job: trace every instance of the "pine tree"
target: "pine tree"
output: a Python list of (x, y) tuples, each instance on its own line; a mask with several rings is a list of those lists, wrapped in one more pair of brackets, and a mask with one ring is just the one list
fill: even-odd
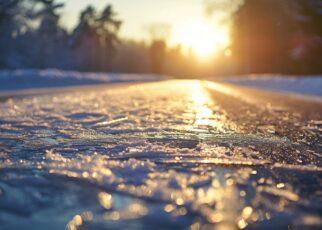
[(100, 38), (100, 43), (101, 47), (100, 51), (100, 70), (105, 71), (110, 70), (111, 60), (115, 57), (116, 53), (116, 45), (119, 41), (117, 34), (119, 30), (122, 23), (120, 20), (116, 19), (116, 14), (113, 9), (111, 5), (107, 5), (100, 15), (97, 20), (98, 25), (97, 28), (97, 33), (99, 34)]
[[(74, 31), (72, 41), (76, 63), (76, 65), (81, 67), (84, 70), (106, 71), (110, 69), (110, 64), (116, 53), (116, 45), (119, 40), (117, 34), (121, 25), (121, 21), (116, 19), (116, 14), (113, 9), (109, 4), (101, 13), (97, 13), (95, 9), (91, 6), (88, 7), (81, 13), (78, 25)], [(85, 54), (88, 56), (81, 56)]]
[(58, 11), (65, 5), (59, 3), (55, 0), (36, 0), (41, 6), (40, 11), (36, 12), (35, 16), (40, 22), (39, 27), (36, 32), (38, 42), (37, 46), (38, 54), (38, 58), (37, 62), (40, 68), (57, 67), (64, 67), (64, 63), (62, 63), (67, 61), (66, 57), (67, 43), (67, 32), (59, 26), (60, 15)]
[[(22, 24), (21, 17), (23, 17), (22, 0), (0, 0), (0, 68), (20, 67), (18, 59), (16, 56), (17, 38), (20, 32), (21, 24)], [(20, 15), (20, 17), (17, 16)]]

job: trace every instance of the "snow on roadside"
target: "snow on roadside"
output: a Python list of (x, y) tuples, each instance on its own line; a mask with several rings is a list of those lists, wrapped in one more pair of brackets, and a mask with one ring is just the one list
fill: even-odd
[(229, 77), (223, 80), (226, 82), (234, 84), (239, 85), (252, 87), (281, 92), (301, 94), (312, 96), (322, 96), (322, 76), (300, 76), (300, 77), (277, 75), (251, 75), (247, 76), (239, 76)]
[(106, 83), (129, 82), (155, 81), (163, 78), (159, 75), (147, 74), (126, 74), (104, 73), (85, 73), (73, 71), (65, 71), (53, 69), (43, 70), (0, 70), (0, 91), (6, 91), (27, 89), (56, 87), (85, 85)]

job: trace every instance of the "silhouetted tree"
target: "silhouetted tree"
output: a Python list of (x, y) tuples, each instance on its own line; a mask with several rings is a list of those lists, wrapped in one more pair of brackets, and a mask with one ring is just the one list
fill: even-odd
[(246, 0), (237, 12), (234, 19), (233, 36), (233, 44), (232, 48), (234, 57), (237, 58), (241, 72), (245, 73), (260, 72), (286, 72), (286, 63), (288, 52), (288, 42), (295, 29), (294, 12), (293, 7), (288, 0), (283, 1), (277, 0)]
[(122, 23), (120, 20), (116, 19), (116, 14), (113, 9), (111, 5), (107, 5), (100, 15), (97, 20), (97, 33), (99, 34), (100, 38), (100, 43), (101, 47), (100, 51), (100, 70), (105, 71), (110, 70), (111, 60), (115, 57), (116, 53), (116, 43), (120, 41), (117, 35), (118, 32)]
[(17, 53), (15, 49), (17, 46), (17, 37), (19, 36), (21, 28), (23, 21), (21, 20), (24, 16), (23, 12), (22, 1), (20, 0), (0, 0), (0, 68), (9, 67), (19, 67), (19, 62), (17, 57)]
[(12, 14), (12, 10), (14, 10), (21, 1), (17, 0), (0, 0), (0, 24), (2, 24), (4, 20), (8, 19), (9, 17), (13, 16)]
[[(98, 70), (105, 71), (109, 69), (112, 59), (115, 55), (116, 51), (115, 46), (118, 41), (117, 33), (121, 25), (121, 21), (116, 19), (116, 14), (113, 9), (109, 4), (99, 15), (92, 6), (87, 7), (81, 14), (79, 23), (74, 32), (72, 41), (75, 53), (76, 66), (78, 66), (84, 70)], [(86, 52), (87, 56), (83, 56)]]
[(92, 71), (97, 69), (98, 65), (97, 64), (97, 54), (99, 51), (99, 38), (96, 32), (96, 12), (93, 6), (89, 6), (81, 12), (80, 16), (79, 23), (75, 29), (72, 36), (72, 44), (73, 50), (72, 48), (74, 63), (74, 68), (87, 71), (90, 70)]
[(60, 27), (59, 22), (60, 15), (58, 11), (63, 5), (54, 0), (1, 0), (0, 5), (0, 60), (0, 66), (7, 68), (46, 68), (50, 67), (63, 68), (68, 64), (68, 60), (67, 56), (68, 50), (67, 44), (68, 36), (65, 30)]
[(34, 0), (40, 4), (40, 10), (36, 12), (35, 16), (40, 23), (35, 35), (38, 41), (35, 48), (38, 52), (38, 60), (36, 61), (38, 64), (38, 68), (60, 67), (60, 68), (64, 67), (64, 63), (67, 64), (68, 60), (66, 57), (68, 55), (66, 51), (68, 50), (67, 44), (68, 36), (66, 31), (60, 27), (59, 23), (60, 17), (59, 11), (64, 5), (55, 0)]
[(296, 0), (298, 7), (299, 11), (298, 24), (299, 29), (292, 39), (292, 43), (291, 48), (292, 50), (291, 55), (292, 59), (293, 71), (297, 73), (311, 73), (316, 74), (322, 72), (322, 0)]
[(112, 69), (113, 72), (140, 73), (146, 73), (151, 72), (151, 66), (150, 57), (149, 46), (142, 42), (133, 41), (129, 40), (124, 40), (120, 43), (116, 45), (117, 51), (115, 58), (113, 62)]
[(166, 44), (164, 40), (157, 40), (153, 41), (150, 48), (151, 62), (152, 66), (152, 70), (153, 72), (158, 74), (162, 74), (164, 69), (164, 61), (166, 50)]
[(243, 73), (262, 72), (301, 73), (310, 73), (315, 72), (315, 68), (322, 65), (316, 63), (321, 61), (321, 53), (312, 52), (312, 45), (317, 51), (321, 45), (321, 28), (321, 9), (317, 10), (313, 3), (319, 1), (303, 0), (245, 0), (244, 4), (239, 9), (234, 16), (233, 39), (232, 49), (234, 58), (238, 64), (239, 71)]

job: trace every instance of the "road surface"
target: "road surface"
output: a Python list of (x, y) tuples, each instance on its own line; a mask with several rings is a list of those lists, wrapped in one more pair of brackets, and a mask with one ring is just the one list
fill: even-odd
[(3, 97), (0, 106), (0, 229), (116, 229), (130, 228), (135, 229), (218, 229), (295, 228), (322, 228), (322, 169), (321, 160), (322, 105), (321, 100), (294, 97), (206, 81), (188, 80), (169, 80), (160, 82), (127, 84), (118, 84), (111, 86), (82, 88), (14, 98)]

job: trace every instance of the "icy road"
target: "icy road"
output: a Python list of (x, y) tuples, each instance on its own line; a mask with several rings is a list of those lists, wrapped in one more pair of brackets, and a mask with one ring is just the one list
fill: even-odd
[(160, 82), (121, 84), (52, 92), (48, 94), (9, 98), (1, 97), (0, 109), (0, 229), (203, 229), (237, 229), (290, 228), (301, 229), (322, 227), (322, 145), (321, 141), (322, 125), (322, 101), (282, 95), (206, 81), (169, 80)]

